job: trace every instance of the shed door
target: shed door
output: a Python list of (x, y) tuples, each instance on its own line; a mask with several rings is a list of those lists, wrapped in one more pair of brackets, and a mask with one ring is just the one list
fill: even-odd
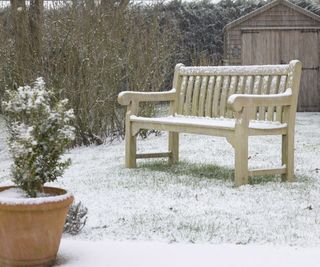
[(279, 64), (281, 56), (281, 47), (280, 36), (278, 31), (271, 31), (267, 30), (263, 31), (256, 31), (252, 30), (252, 31), (242, 33), (242, 61), (243, 65), (268, 64)]
[(282, 47), (281, 51), (282, 51), (281, 59), (282, 63), (288, 63), (291, 59), (296, 58), (302, 61), (303, 65), (302, 71), (301, 84), (298, 105), (298, 111), (320, 111), (320, 74), (319, 45), (320, 43), (318, 31), (308, 31), (298, 30), (296, 31), (285, 31), (281, 32)]
[(279, 30), (275, 31), (269, 30), (261, 30), (257, 31), (254, 30), (242, 33), (242, 61), (244, 65), (261, 64), (279, 64), (287, 63), (292, 59), (297, 59), (301, 60), (303, 64), (303, 68), (298, 106), (298, 111), (320, 111), (320, 57), (319, 53), (320, 47), (320, 35), (319, 30)]

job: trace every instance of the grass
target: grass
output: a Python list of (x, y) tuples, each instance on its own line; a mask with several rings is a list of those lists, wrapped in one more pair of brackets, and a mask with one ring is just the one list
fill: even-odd
[[(88, 220), (86, 226), (76, 238), (95, 240), (109, 239), (122, 240), (160, 240), (166, 242), (191, 242), (247, 244), (270, 244), (300, 246), (320, 246), (320, 217), (319, 150), (319, 114), (298, 113), (297, 126), (295, 162), (296, 183), (282, 183), (279, 176), (265, 176), (249, 178), (251, 184), (239, 187), (233, 187), (234, 165), (234, 154), (223, 138), (213, 138), (207, 135), (197, 139), (192, 135), (181, 134), (180, 156), (181, 160), (178, 164), (170, 166), (165, 159), (138, 160), (138, 169), (124, 169), (124, 142), (116, 142), (99, 146), (81, 147), (71, 150), (69, 155), (74, 163), (57, 185), (69, 189), (74, 195), (77, 201), (81, 201), (88, 209)], [(249, 154), (252, 158), (249, 162), (250, 168), (271, 168), (281, 165), (280, 137), (265, 137), (262, 143), (261, 138), (251, 138)], [(145, 139), (139, 139), (138, 149), (140, 153), (162, 151), (167, 145), (167, 135), (157, 136), (152, 135)], [(0, 138), (0, 168), (0, 181), (7, 182), (11, 161), (6, 151), (4, 140)]]
[(152, 162), (146, 162), (141, 164), (140, 167), (146, 170), (164, 172), (171, 175), (178, 176), (188, 175), (192, 177), (202, 179), (200, 178), (213, 179), (227, 181), (232, 181), (234, 176), (234, 171), (231, 169), (214, 165), (208, 164), (190, 163), (192, 162), (181, 161), (178, 163), (173, 165), (169, 165), (165, 160), (159, 161), (160, 160)]
[[(165, 160), (158, 160), (154, 161), (148, 161), (143, 163), (138, 167), (145, 170), (162, 172), (170, 175), (179, 176), (189, 175), (197, 179), (204, 179), (202, 178), (233, 182), (234, 178), (234, 170), (232, 169), (215, 165), (209, 164), (194, 163), (185, 161), (181, 161), (178, 163), (173, 165), (169, 165)], [(249, 177), (249, 184), (254, 185), (258, 184), (262, 184), (270, 182), (281, 182), (281, 175), (263, 175), (259, 176)], [(310, 179), (309, 177), (300, 175), (295, 177), (295, 180), (300, 182), (307, 181)]]

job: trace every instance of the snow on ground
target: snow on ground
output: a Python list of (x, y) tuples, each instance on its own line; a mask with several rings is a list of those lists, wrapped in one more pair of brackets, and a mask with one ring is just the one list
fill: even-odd
[[(320, 113), (299, 113), (297, 117), (296, 138), (296, 167), (297, 183), (281, 183), (278, 178), (268, 177), (252, 180), (251, 184), (237, 188), (233, 187), (232, 172), (234, 161), (233, 149), (223, 138), (195, 135), (181, 134), (180, 147), (181, 164), (170, 168), (164, 160), (139, 160), (137, 169), (124, 169), (124, 142), (120, 142), (101, 146), (79, 147), (71, 150), (68, 156), (72, 158), (73, 164), (57, 185), (67, 188), (74, 193), (76, 201), (80, 201), (89, 209), (87, 225), (78, 236), (65, 235), (62, 246), (62, 255), (68, 254), (74, 245), (80, 251), (93, 248), (103, 240), (120, 240), (160, 241), (166, 243), (180, 243), (188, 248), (188, 243), (197, 243), (194, 248), (201, 247), (216, 248), (213, 244), (264, 245), (315, 247), (320, 246)], [(265, 167), (280, 166), (280, 137), (251, 137), (250, 142), (250, 157), (249, 166), (254, 167)], [(4, 184), (10, 183), (9, 167), (11, 162), (5, 144), (5, 134), (2, 121), (0, 136), (0, 182)], [(165, 151), (167, 147), (167, 135), (163, 134), (138, 141), (138, 150), (143, 151)], [(107, 247), (106, 253), (112, 241), (104, 241)], [(168, 251), (175, 248), (170, 244)], [(99, 242), (85, 243), (90, 240)], [(161, 252), (157, 257), (162, 258)], [(82, 240), (79, 243), (73, 240)]]
[(107, 241), (91, 242), (85, 241), (63, 240), (61, 246), (57, 264), (54, 266), (73, 267), (149, 267), (209, 267), (215, 266), (220, 267), (299, 267), (318, 267), (320, 260), (319, 248), (301, 248), (272, 246), (240, 245), (232, 245), (224, 244), (220, 245), (204, 244), (169, 244), (157, 242), (117, 241)]

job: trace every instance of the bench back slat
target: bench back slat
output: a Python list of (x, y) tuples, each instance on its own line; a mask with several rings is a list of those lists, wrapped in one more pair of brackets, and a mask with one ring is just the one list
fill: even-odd
[[(176, 113), (188, 116), (213, 117), (233, 117), (234, 115), (232, 111), (228, 109), (227, 102), (229, 96), (233, 94), (253, 94), (257, 95), (276, 94), (283, 93), (287, 88), (292, 87), (292, 79), (288, 78), (290, 73), (290, 65), (275, 65), (253, 66), (230, 66), (208, 67), (187, 67), (181, 65), (176, 70), (176, 75), (181, 82), (177, 82), (180, 88), (176, 88), (178, 95), (178, 101)], [(256, 108), (256, 112), (253, 119), (275, 121), (282, 121), (283, 108), (278, 106), (260, 106)]]
[(213, 102), (212, 107), (212, 117), (218, 117), (219, 115), (219, 104), (221, 89), (222, 81), (223, 77), (221, 76), (217, 76), (214, 88)]
[[(231, 78), (230, 85), (227, 98), (229, 98), (231, 95), (236, 93), (237, 86), (238, 82), (238, 76), (232, 76)], [(231, 118), (233, 117), (233, 113), (228, 108), (226, 112), (226, 117)]]
[(207, 89), (205, 109), (205, 117), (212, 117), (212, 110), (213, 96), (215, 81), (216, 77), (214, 76), (210, 76)]
[[(262, 80), (261, 85), (261, 91), (259, 92), (261, 95), (265, 95), (268, 94), (269, 80), (270, 76), (266, 75), (264, 76), (263, 76), (261, 80)], [(266, 107), (264, 106), (259, 106), (256, 119), (259, 120), (265, 120), (266, 112)]]
[(188, 80), (188, 76), (184, 76), (180, 78), (182, 79), (180, 88), (179, 86), (178, 96), (179, 98), (178, 109), (177, 113), (180, 114), (184, 113), (183, 112), (183, 109), (185, 100), (185, 96), (187, 87)]
[[(278, 75), (273, 75), (272, 77), (271, 75), (269, 90), (269, 94), (276, 94), (279, 86), (280, 76)], [(275, 106), (270, 106), (268, 107), (267, 116), (267, 120), (271, 121), (275, 119), (274, 114), (275, 110)]]
[(194, 84), (195, 76), (189, 76), (187, 88), (186, 95), (186, 97), (184, 105), (184, 115), (191, 115), (191, 113), (192, 97), (194, 86)]
[(239, 76), (238, 81), (237, 89), (236, 93), (239, 94), (243, 94), (244, 92), (246, 77), (244, 75), (240, 75), (242, 76)]
[(253, 81), (253, 76), (249, 75), (250, 76), (246, 76), (246, 79), (244, 91), (245, 94), (250, 94), (252, 93)]
[[(199, 116), (203, 117), (205, 113), (205, 103), (207, 91), (208, 76), (204, 76), (201, 82), (201, 87), (200, 91), (199, 104), (198, 116)], [(208, 87), (208, 91), (209, 93), (209, 89)]]
[(200, 76), (196, 76), (196, 80), (195, 81), (193, 93), (192, 100), (192, 110), (191, 115), (194, 116), (198, 116), (199, 100), (200, 90), (200, 86), (202, 81)]
[(230, 76), (224, 76), (223, 83), (222, 87), (220, 100), (219, 103), (220, 104), (219, 109), (219, 116), (225, 117), (225, 115), (227, 107), (227, 101), (228, 93), (230, 86)]

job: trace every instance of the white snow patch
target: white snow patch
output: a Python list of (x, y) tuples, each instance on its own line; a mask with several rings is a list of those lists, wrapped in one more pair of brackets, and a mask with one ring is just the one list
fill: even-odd
[(199, 74), (204, 75), (246, 75), (256, 75), (254, 74), (261, 75), (286, 75), (289, 69), (289, 65), (253, 65), (249, 66), (194, 66), (183, 66), (179, 69), (179, 73), (183, 75), (195, 75)]
[[(79, 147), (71, 150), (67, 156), (74, 161), (61, 180), (54, 184), (67, 189), (74, 194), (76, 202), (81, 201), (88, 209), (88, 217), (87, 224), (79, 235), (70, 238), (74, 240), (101, 240), (105, 239), (124, 240), (153, 240), (169, 242), (178, 242), (250, 244), (272, 244), (286, 246), (301, 246), (305, 247), (320, 246), (320, 113), (298, 113), (295, 140), (295, 172), (298, 181), (294, 183), (282, 183), (274, 177), (261, 181), (254, 179), (252, 184), (237, 188), (233, 187), (232, 169), (234, 168), (234, 151), (224, 138), (186, 134), (180, 134), (180, 158), (182, 163), (175, 168), (170, 168), (166, 160), (138, 160), (138, 169), (124, 169), (124, 141), (99, 146)], [(268, 168), (281, 167), (281, 137), (277, 136), (249, 137), (249, 168)], [(4, 140), (5, 134), (3, 123), (0, 119), (0, 183), (10, 184), (10, 168), (11, 160)], [(168, 136), (164, 133), (160, 136), (151, 136), (144, 140), (138, 139), (138, 152), (159, 152), (167, 149)]]
[(303, 248), (271, 246), (235, 245), (221, 244), (223, 245), (197, 244), (169, 244), (157, 242), (136, 242), (130, 241), (120, 242), (110, 241), (96, 242), (76, 241), (63, 239), (58, 257), (58, 261), (56, 266), (67, 267), (130, 267), (193, 267), (197, 266), (206, 267), (233, 267), (237, 266), (242, 267), (285, 267), (283, 266), (298, 267), (304, 266), (311, 267), (318, 267), (320, 260), (320, 252), (319, 248)]
[(10, 188), (2, 191), (0, 191), (0, 199), (3, 198), (27, 198), (26, 192), (21, 189), (17, 188)]
[(53, 196), (49, 194), (42, 193), (38, 194), (40, 196), (36, 198), (32, 198), (28, 197), (26, 193), (22, 189), (18, 188), (10, 188), (0, 192), (0, 204), (11, 205), (38, 205), (46, 203), (59, 202), (71, 197), (72, 196), (70, 192), (68, 192), (65, 194), (61, 195)]
[[(144, 122), (164, 124), (173, 125), (196, 126), (200, 128), (202, 127), (209, 128), (219, 128), (233, 130), (235, 129), (235, 124), (236, 120), (234, 119), (221, 117), (221, 118), (200, 117), (190, 116), (184, 116), (180, 115), (161, 117), (142, 117), (134, 115), (130, 115), (130, 120), (136, 122)], [(281, 123), (277, 121), (253, 120), (251, 120), (249, 124), (249, 129), (282, 129), (287, 127), (287, 123)]]

